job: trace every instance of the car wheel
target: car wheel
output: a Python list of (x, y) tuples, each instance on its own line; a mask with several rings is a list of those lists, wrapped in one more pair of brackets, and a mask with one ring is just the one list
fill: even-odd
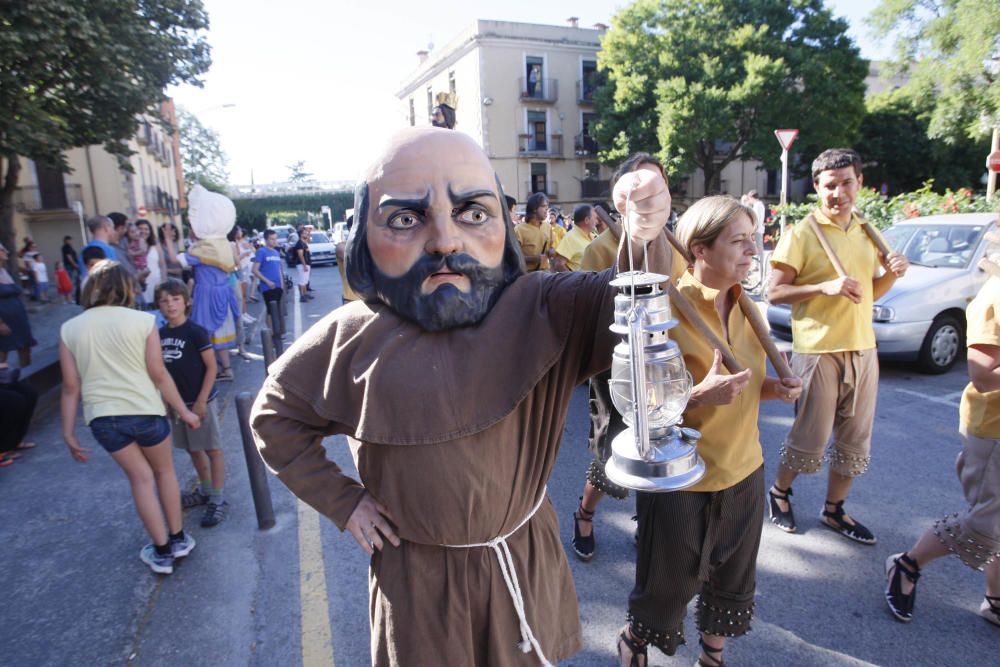
[(918, 358), (918, 366), (921, 371), (928, 374), (941, 374), (947, 372), (955, 363), (962, 348), (964, 336), (961, 325), (957, 319), (950, 315), (942, 315), (934, 320), (924, 339)]

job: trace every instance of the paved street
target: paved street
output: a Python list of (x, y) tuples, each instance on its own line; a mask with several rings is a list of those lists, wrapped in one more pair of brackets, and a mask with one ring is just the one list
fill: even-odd
[[(233, 401), (239, 391), (256, 391), (263, 379), (263, 363), (236, 358), (237, 382), (223, 387), (221, 398), (231, 516), (217, 528), (200, 529), (197, 509), (184, 522), (199, 544), (168, 578), (152, 574), (137, 556), (147, 539), (136, 515), (123, 474), (80, 426), (81, 441), (96, 448), (88, 465), (73, 463), (61, 440), (56, 403), (49, 406), (30, 433), (40, 446), (0, 473), (0, 542), (6, 567), (0, 609), (0, 665), (365, 665), (368, 653), (366, 558), (350, 537), (299, 504), (277, 480), (269, 479), (278, 525), (264, 532), (257, 529)], [(963, 506), (952, 464), (958, 451), (958, 399), (967, 378), (962, 364), (949, 374), (933, 377), (916, 374), (904, 366), (883, 365), (871, 472), (859, 481), (848, 507), (880, 537), (876, 547), (854, 545), (820, 526), (817, 518), (824, 496), (825, 478), (800, 478), (794, 498), (801, 534), (789, 536), (766, 524), (761, 551), (754, 632), (732, 643), (725, 660), (732, 665), (914, 665), (996, 664), (1000, 632), (976, 615), (984, 589), (983, 578), (953, 559), (936, 562), (921, 580), (915, 620), (908, 626), (893, 621), (884, 605), (882, 568), (886, 555), (906, 548), (934, 519)], [(622, 623), (633, 576), (633, 503), (607, 500), (599, 508), (595, 524), (599, 551), (590, 564), (571, 558), (584, 624), (584, 650), (564, 665), (612, 665), (615, 634)], [(588, 462), (586, 395), (581, 387), (574, 399), (559, 460), (549, 487), (567, 545), (573, 532), (571, 520)], [(302, 331), (341, 301), (336, 267), (315, 269), (316, 301), (289, 305), (289, 330)], [(775, 402), (763, 408), (761, 426), (769, 483), (773, 477), (777, 451), (792, 419), (792, 407)], [(697, 638), (689, 616), (688, 642), (673, 659), (652, 651), (651, 665), (692, 665)], [(347, 444), (339, 437), (327, 441), (331, 458), (353, 470)], [(193, 481), (193, 471), (185, 454), (175, 456), (182, 485)], [(432, 655), (417, 664), (434, 664)], [(250, 350), (260, 354), (259, 339)]]

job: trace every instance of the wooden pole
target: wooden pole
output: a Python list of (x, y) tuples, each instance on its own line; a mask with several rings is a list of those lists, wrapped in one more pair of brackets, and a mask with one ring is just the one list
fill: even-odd
[(807, 222), (813, 230), (828, 258), (833, 265), (835, 270), (840, 278), (846, 278), (848, 275), (841, 262), (826, 237), (815, 218), (811, 215), (807, 217)]
[[(998, 172), (990, 170), (988, 173), (987, 188), (987, 200), (991, 199), (996, 190)], [(993, 128), (991, 146), (991, 153), (1000, 150), (1000, 127)]]

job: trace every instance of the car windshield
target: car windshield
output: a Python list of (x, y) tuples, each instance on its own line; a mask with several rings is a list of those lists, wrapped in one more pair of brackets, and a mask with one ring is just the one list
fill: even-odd
[(892, 249), (905, 255), (910, 262), (918, 265), (934, 267), (965, 268), (969, 265), (985, 229), (985, 225), (907, 224), (894, 226), (883, 232), (887, 242)]
[(287, 239), (290, 230), (284, 229), (277, 229), (276, 231), (279, 241), (283, 241)]
[(326, 243), (330, 243), (330, 241), (326, 234), (322, 232), (313, 231), (310, 235), (310, 244)]

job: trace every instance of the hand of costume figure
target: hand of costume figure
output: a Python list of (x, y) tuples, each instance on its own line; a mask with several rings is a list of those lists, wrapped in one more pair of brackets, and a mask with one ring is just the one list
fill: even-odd
[[(651, 165), (643, 165), (636, 170), (622, 176), (614, 186), (613, 197), (615, 206), (622, 215), (630, 238), (635, 241), (648, 242), (658, 237), (670, 216), (671, 208), (671, 198), (667, 183), (658, 169)], [(628, 199), (628, 209), (626, 212), (626, 199)]]
[(704, 379), (693, 388), (691, 395), (691, 401), (695, 406), (712, 405), (725, 405), (731, 403), (748, 385), (751, 375), (750, 369), (745, 369), (739, 373), (730, 375), (725, 372), (721, 353), (716, 348), (712, 366)]
[(64, 438), (74, 460), (81, 463), (87, 463), (90, 450), (92, 449), (83, 447), (74, 434), (66, 434)]
[(889, 256), (886, 259), (888, 265), (888, 269), (898, 277), (902, 277), (906, 272), (909, 266), (909, 261), (905, 256), (897, 252), (890, 252)]
[(822, 293), (829, 296), (843, 296), (855, 303), (860, 303), (862, 299), (862, 294), (861, 287), (858, 281), (850, 277), (845, 277), (828, 281), (821, 284)]
[(181, 413), (179, 415), (180, 419), (192, 429), (198, 429), (201, 425), (201, 420), (199, 416), (190, 410), (186, 409)]
[(372, 555), (375, 549), (382, 550), (385, 545), (383, 537), (396, 547), (400, 546), (400, 540), (393, 530), (391, 517), (386, 509), (372, 497), (370, 493), (366, 492), (349, 518), (346, 527), (358, 543), (367, 554)]
[(783, 378), (778, 382), (775, 388), (779, 398), (786, 403), (791, 403), (798, 399), (802, 392), (803, 387), (801, 379), (797, 377)]

